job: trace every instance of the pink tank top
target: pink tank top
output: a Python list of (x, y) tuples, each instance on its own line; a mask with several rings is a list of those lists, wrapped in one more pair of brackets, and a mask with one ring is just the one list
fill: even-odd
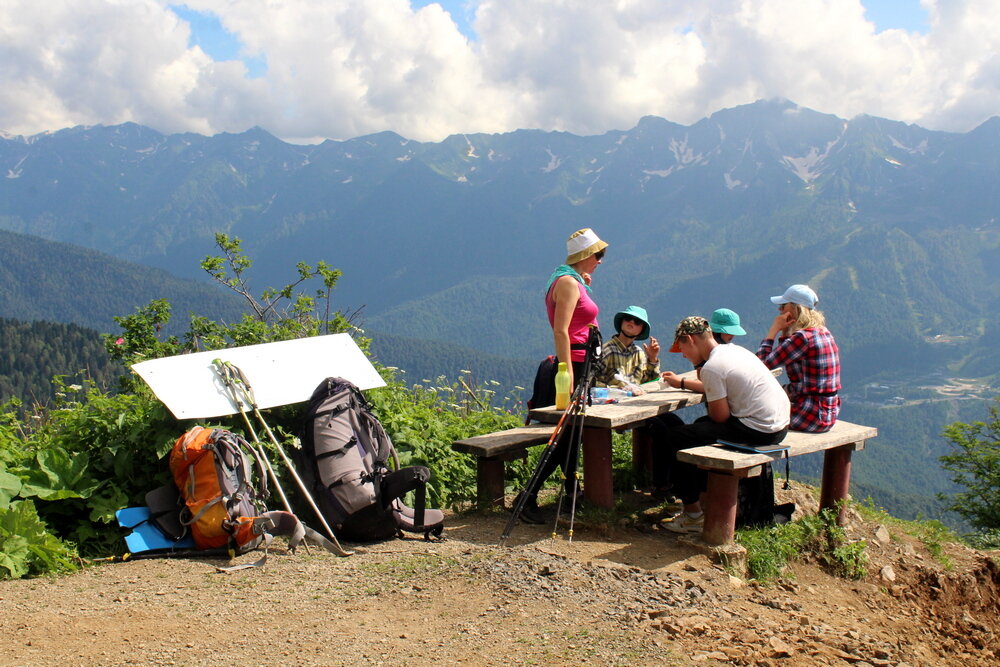
[[(590, 298), (589, 293), (585, 286), (577, 281), (580, 296), (572, 315), (568, 330), (571, 345), (578, 344), (586, 344), (589, 336), (589, 324), (597, 325), (599, 309), (596, 303)], [(545, 301), (550, 327), (554, 325), (555, 303), (552, 294), (556, 283), (554, 282), (546, 295)], [(586, 354), (586, 349), (571, 349), (571, 360), (575, 362), (585, 362)]]

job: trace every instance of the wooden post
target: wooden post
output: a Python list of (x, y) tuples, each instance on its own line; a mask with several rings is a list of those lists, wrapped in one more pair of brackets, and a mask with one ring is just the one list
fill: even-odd
[(585, 497), (594, 504), (599, 507), (610, 509), (614, 507), (612, 459), (612, 429), (584, 427), (583, 432), (583, 470), (584, 492)]
[[(853, 445), (846, 445), (825, 451), (821, 490), (820, 509), (835, 508), (839, 501), (847, 499), (849, 491), (851, 468), (851, 460)], [(838, 515), (838, 524), (843, 525), (846, 519), (846, 504), (840, 507)]]
[(477, 501), (481, 509), (492, 506), (504, 509), (504, 488), (505, 466), (503, 459), (482, 457), (477, 459)]
[(705, 513), (702, 537), (703, 541), (709, 544), (719, 546), (730, 542), (734, 539), (737, 508), (738, 486), (739, 478), (733, 475), (709, 471), (707, 485), (707, 491), (704, 495), (705, 501), (704, 509)]
[(647, 429), (640, 426), (632, 429), (632, 462), (633, 474), (637, 486), (641, 487), (646, 483), (652, 481), (653, 464), (652, 459), (652, 440)]

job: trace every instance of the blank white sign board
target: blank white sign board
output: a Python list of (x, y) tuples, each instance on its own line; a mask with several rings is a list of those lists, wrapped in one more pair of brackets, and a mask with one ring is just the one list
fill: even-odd
[(317, 386), (327, 377), (340, 377), (351, 381), (362, 390), (384, 386), (385, 382), (348, 333), (322, 336), (166, 357), (137, 363), (131, 367), (148, 384), (155, 394), (178, 419), (200, 419), (234, 414), (238, 412), (213, 363), (216, 359), (231, 363), (242, 370), (253, 391), (258, 407), (264, 409), (308, 400)]

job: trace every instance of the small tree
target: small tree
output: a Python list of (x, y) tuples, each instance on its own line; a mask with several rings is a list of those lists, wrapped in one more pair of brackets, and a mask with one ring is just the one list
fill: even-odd
[(982, 534), (996, 534), (1000, 529), (1000, 398), (990, 409), (990, 417), (988, 422), (979, 421), (968, 424), (957, 422), (946, 427), (942, 435), (954, 446), (954, 452), (940, 457), (942, 467), (951, 472), (953, 482), (967, 489), (952, 496), (941, 494), (941, 499), (949, 503), (946, 508), (955, 512), (965, 519)]

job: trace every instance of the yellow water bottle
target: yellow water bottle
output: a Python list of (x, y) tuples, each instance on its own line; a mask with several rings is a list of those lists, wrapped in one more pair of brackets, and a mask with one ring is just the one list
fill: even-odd
[(566, 362), (559, 362), (557, 373), (555, 379), (556, 397), (556, 401), (555, 405), (556, 409), (563, 410), (567, 408), (569, 404), (570, 394), (570, 378)]

